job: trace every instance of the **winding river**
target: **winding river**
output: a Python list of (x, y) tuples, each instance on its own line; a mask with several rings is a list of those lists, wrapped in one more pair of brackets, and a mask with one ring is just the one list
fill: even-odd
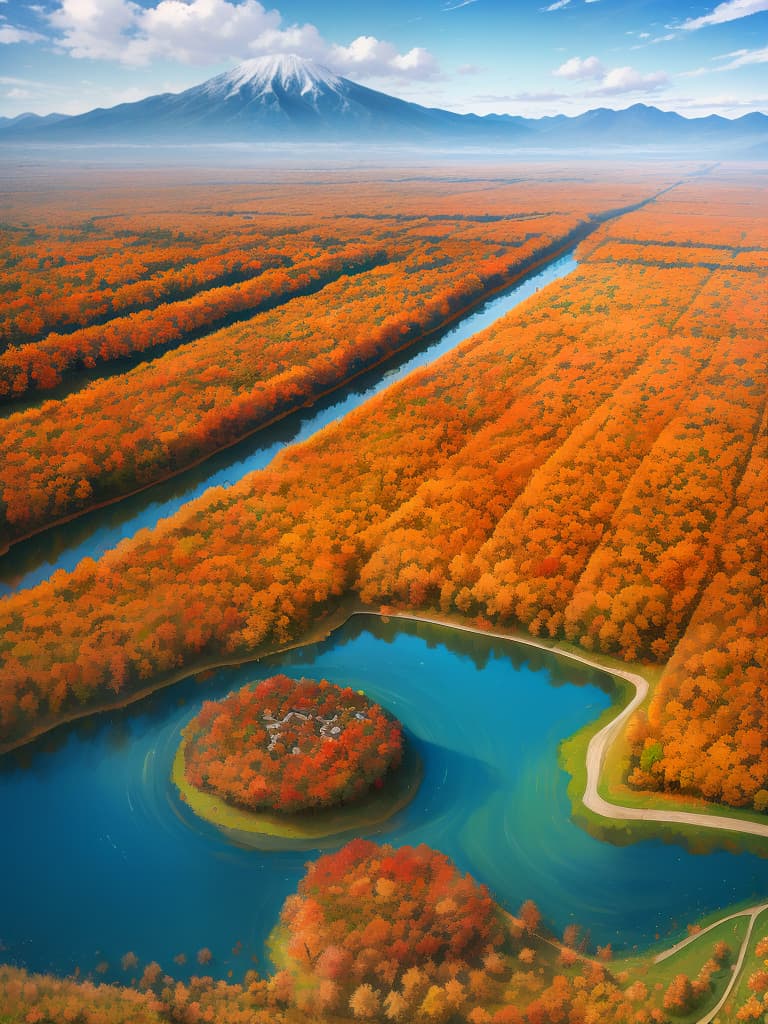
[[(203, 682), (190, 679), (130, 707), (64, 727), (0, 761), (0, 808), (4, 829), (0, 855), (0, 957), (39, 970), (88, 972), (106, 960), (106, 979), (120, 979), (119, 957), (130, 949), (144, 962), (155, 959), (179, 976), (197, 971), (196, 950), (209, 946), (215, 958), (206, 969), (218, 977), (240, 977), (255, 962), (266, 970), (264, 943), (286, 898), (317, 851), (260, 852), (237, 847), (192, 815), (179, 800), (168, 777), (180, 730), (204, 700), (276, 671), (327, 678), (361, 688), (398, 714), (425, 765), (424, 780), (414, 801), (382, 826), (376, 837), (396, 844), (425, 842), (442, 850), (485, 883), (510, 910), (531, 896), (555, 928), (577, 920), (597, 942), (628, 948), (682, 932), (689, 921), (736, 901), (762, 899), (768, 891), (768, 860), (720, 850), (699, 856), (679, 844), (648, 841), (621, 846), (598, 841), (573, 824), (557, 749), (559, 742), (599, 715), (611, 699), (604, 674), (544, 652), (435, 625), (356, 616), (326, 641), (245, 666), (217, 671)], [(495, 319), (539, 287), (569, 272), (575, 262), (569, 253), (483, 306), (432, 343), (275, 426), (171, 482), (18, 546), (2, 561), (5, 590), (28, 586), (87, 555), (95, 557), (121, 539), (167, 515), (211, 485), (232, 482), (267, 463), (284, 444), (304, 438), (416, 366), (428, 362)], [(182, 968), (171, 961), (183, 952), (189, 960)]]

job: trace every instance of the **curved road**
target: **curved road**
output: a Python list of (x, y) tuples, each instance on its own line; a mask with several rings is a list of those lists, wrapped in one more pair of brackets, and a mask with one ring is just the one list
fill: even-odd
[(598, 662), (583, 656), (564, 651), (533, 639), (523, 638), (510, 633), (487, 631), (441, 619), (405, 613), (392, 613), (386, 616), (376, 612), (360, 611), (351, 614), (374, 614), (385, 617), (419, 621), (485, 636), (507, 640), (569, 658), (611, 675), (618, 676), (630, 682), (635, 688), (635, 696), (616, 717), (593, 736), (589, 743), (586, 756), (587, 782), (583, 798), (584, 805), (599, 816), (616, 820), (653, 821), (672, 824), (683, 824), (753, 835), (768, 838), (768, 824), (708, 813), (629, 807), (608, 802), (598, 792), (600, 774), (607, 749), (631, 714), (646, 700), (650, 684), (641, 676), (626, 670), (607, 668)]
[(723, 917), (671, 947), (665, 951), (655, 956), (653, 962), (659, 963), (665, 960), (723, 923), (745, 916), (749, 916), (749, 924), (740, 948), (738, 957), (733, 966), (730, 980), (717, 1004), (696, 1021), (696, 1024), (710, 1024), (725, 1005), (740, 977), (748, 951), (756, 920), (762, 912), (768, 910), (768, 902), (742, 910)]

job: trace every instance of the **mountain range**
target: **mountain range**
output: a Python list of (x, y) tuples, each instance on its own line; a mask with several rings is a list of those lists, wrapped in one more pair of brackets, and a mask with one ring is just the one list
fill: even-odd
[(167, 93), (109, 108), (98, 108), (77, 116), (23, 114), (13, 118), (0, 118), (0, 143), (64, 143), (80, 145), (165, 143), (185, 144), (285, 142), (378, 143), (414, 146), (448, 144), (546, 149), (577, 149), (584, 146), (634, 150), (641, 148), (705, 151), (708, 156), (719, 149), (732, 156), (764, 153), (768, 138), (768, 116), (756, 111), (732, 120), (718, 116), (690, 118), (639, 103), (621, 111), (601, 107), (573, 117), (561, 115), (532, 119), (505, 114), (461, 114), (402, 100), (339, 76), (311, 60), (288, 54), (253, 59), (178, 94)]

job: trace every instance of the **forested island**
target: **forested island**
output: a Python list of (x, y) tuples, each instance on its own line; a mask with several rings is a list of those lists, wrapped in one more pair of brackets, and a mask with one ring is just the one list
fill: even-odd
[(379, 822), (404, 805), (417, 787), (417, 776), (411, 763), (405, 778), (399, 778), (404, 755), (404, 737), (400, 723), (362, 693), (327, 682), (278, 675), (232, 693), (219, 702), (205, 702), (201, 710), (183, 730), (183, 741), (174, 762), (173, 777), (185, 800), (197, 814), (220, 826), (240, 831), (302, 837), (319, 837), (373, 821)]

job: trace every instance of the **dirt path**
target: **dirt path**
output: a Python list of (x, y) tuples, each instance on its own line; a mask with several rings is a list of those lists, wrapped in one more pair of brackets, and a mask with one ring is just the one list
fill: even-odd
[(607, 750), (629, 717), (646, 699), (650, 685), (642, 676), (623, 669), (610, 669), (587, 657), (560, 650), (555, 646), (546, 644), (534, 639), (522, 638), (510, 633), (487, 631), (441, 619), (405, 613), (393, 613), (387, 617), (425, 622), (488, 637), (511, 640), (520, 644), (563, 656), (591, 667), (626, 680), (635, 688), (635, 695), (628, 705), (610, 722), (596, 733), (589, 742), (586, 758), (587, 780), (583, 800), (585, 806), (599, 816), (615, 820), (652, 821), (673, 824), (682, 824), (728, 831), (768, 838), (768, 825), (737, 818), (703, 812), (629, 807), (609, 802), (598, 794), (600, 775)]
[(660, 963), (722, 924), (738, 918), (749, 915), (757, 916), (764, 910), (768, 909), (768, 903), (750, 907), (720, 918), (709, 925), (690, 935), (663, 952), (656, 955), (653, 959), (653, 963)]
[(768, 903), (763, 903), (727, 915), (715, 921), (706, 927), (682, 940), (663, 952), (656, 955), (653, 959), (654, 964), (662, 962), (722, 924), (741, 917), (749, 916), (749, 924), (740, 948), (738, 956), (732, 968), (731, 977), (718, 1003), (696, 1021), (696, 1024), (710, 1024), (722, 1009), (730, 996), (739, 980), (752, 938), (755, 923), (760, 914), (768, 909)]
[[(755, 922), (760, 913), (768, 908), (768, 903), (750, 908), (742, 913), (750, 915), (749, 925), (738, 957), (732, 971), (732, 976), (722, 996), (716, 1005), (697, 1021), (696, 1024), (710, 1024), (721, 1010), (725, 1004), (739, 980), (752, 938)], [(727, 921), (732, 918), (727, 917), (721, 920)], [(733, 916), (743, 916), (738, 914)]]

